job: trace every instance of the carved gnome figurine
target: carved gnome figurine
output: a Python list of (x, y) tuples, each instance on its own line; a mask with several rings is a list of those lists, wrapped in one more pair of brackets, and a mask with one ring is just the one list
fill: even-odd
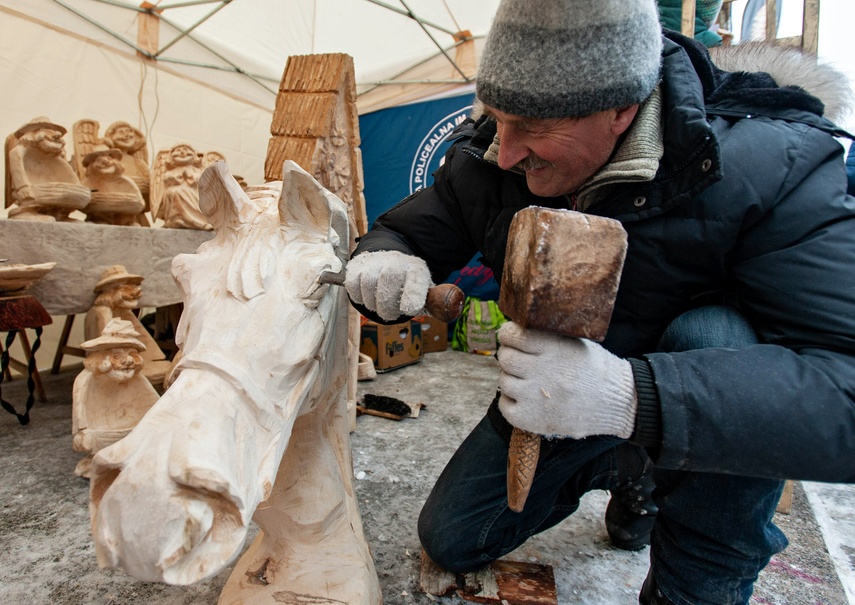
[(139, 373), (144, 363), (140, 353), (145, 347), (131, 323), (122, 319), (114, 318), (108, 322), (100, 336), (80, 344), (88, 354), (84, 361), (84, 369), (76, 378), (73, 387), (72, 422), (73, 450), (88, 454), (77, 465), (74, 473), (79, 476), (89, 477), (89, 469), (93, 455), (127, 435), (157, 400), (159, 395), (149, 381)]
[(67, 129), (45, 117), (38, 117), (25, 124), (6, 140), (7, 175), (7, 206), (12, 202), (9, 212), (9, 218), (15, 219), (49, 221), (75, 221), (68, 215), (75, 210), (81, 210), (89, 204), (91, 198), (89, 189), (81, 184), (71, 165), (65, 158), (65, 143), (63, 139)]
[(137, 216), (144, 211), (145, 205), (143, 197), (137, 185), (128, 177), (124, 175), (124, 168), (121, 162), (122, 151), (102, 145), (97, 145), (83, 158), (82, 163), (86, 170), (82, 183), (91, 190), (91, 201), (84, 210), (88, 222), (126, 226), (138, 225)]

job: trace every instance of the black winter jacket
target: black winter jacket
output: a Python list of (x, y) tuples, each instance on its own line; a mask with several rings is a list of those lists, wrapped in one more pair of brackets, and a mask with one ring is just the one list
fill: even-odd
[[(665, 32), (662, 79), (665, 153), (653, 182), (621, 185), (587, 212), (619, 219), (628, 233), (629, 247), (605, 348), (620, 356), (645, 360), (632, 362), (640, 388), (652, 377), (655, 389), (639, 388), (640, 409), (659, 409), (661, 440), (654, 452), (657, 466), (674, 469), (835, 482), (855, 482), (855, 198), (847, 196), (842, 146), (832, 136), (844, 134), (822, 116), (822, 103), (798, 88), (780, 88), (765, 74), (719, 72), (703, 48), (682, 36)], [(529, 205), (568, 208), (566, 198), (540, 198), (528, 192), (524, 176), (504, 170), (482, 158), (495, 132), (495, 122), (485, 119), (466, 125), (429, 188), (421, 190), (380, 216), (353, 253), (393, 249), (425, 259), (437, 284), (479, 251), (500, 280), (510, 219), (516, 211)], [(679, 353), (654, 353), (664, 328), (682, 312), (709, 303), (735, 304), (754, 326), (762, 343), (742, 350), (708, 349)]]

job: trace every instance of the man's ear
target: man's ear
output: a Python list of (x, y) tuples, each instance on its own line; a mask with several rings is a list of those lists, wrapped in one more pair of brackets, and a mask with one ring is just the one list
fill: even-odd
[(612, 123), (611, 128), (614, 135), (619, 136), (623, 134), (629, 127), (632, 123), (639, 109), (639, 104), (634, 104), (627, 107), (614, 110), (615, 112)]

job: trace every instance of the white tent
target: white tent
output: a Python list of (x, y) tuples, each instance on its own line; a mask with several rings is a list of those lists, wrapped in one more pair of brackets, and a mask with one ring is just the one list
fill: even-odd
[[(483, 40), (499, 0), (0, 0), (0, 136), (5, 137), (34, 117), (44, 116), (69, 128), (83, 117), (99, 121), (102, 129), (121, 119), (146, 132), (150, 154), (184, 141), (201, 151), (215, 150), (225, 154), (233, 171), (251, 183), (261, 181), (277, 85), (289, 55), (342, 52), (354, 57), (360, 113), (470, 87)], [(839, 27), (851, 27), (854, 9), (848, 0), (831, 0), (822, 4), (819, 54), (853, 76), (855, 69)], [(71, 136), (65, 137), (70, 155)]]
[[(288, 56), (317, 53), (347, 53), (354, 58), (360, 112), (471, 86), (480, 47), (499, 0), (293, 0), (154, 0), (136, 5), (135, 0), (0, 0), (0, 134), (5, 137), (34, 117), (45, 116), (71, 130), (75, 121), (86, 118), (97, 120), (103, 129), (115, 121), (126, 121), (146, 132), (150, 153), (186, 141), (201, 151), (215, 150), (225, 154), (233, 171), (252, 183), (261, 181), (277, 86)], [(71, 134), (65, 137), (70, 156)]]

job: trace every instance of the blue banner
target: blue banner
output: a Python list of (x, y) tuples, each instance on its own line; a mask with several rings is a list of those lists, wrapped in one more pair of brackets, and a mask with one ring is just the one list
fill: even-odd
[(474, 94), (462, 95), (385, 109), (360, 116), (359, 122), (364, 179), (364, 193), (369, 226), (383, 212), (414, 192), (431, 184), (433, 172), (437, 169), (449, 145), (448, 136), (470, 114)]
[[(363, 115), (359, 118), (366, 211), (369, 226), (383, 212), (416, 191), (432, 184), (433, 174), (440, 165), (450, 144), (447, 139), (452, 132), (471, 112), (474, 95), (470, 94), (444, 98), (385, 109)], [(460, 286), (467, 295), (489, 300), (498, 298), (498, 286), (490, 270), (477, 261), (477, 257), (465, 267), (451, 275), (447, 280)]]

